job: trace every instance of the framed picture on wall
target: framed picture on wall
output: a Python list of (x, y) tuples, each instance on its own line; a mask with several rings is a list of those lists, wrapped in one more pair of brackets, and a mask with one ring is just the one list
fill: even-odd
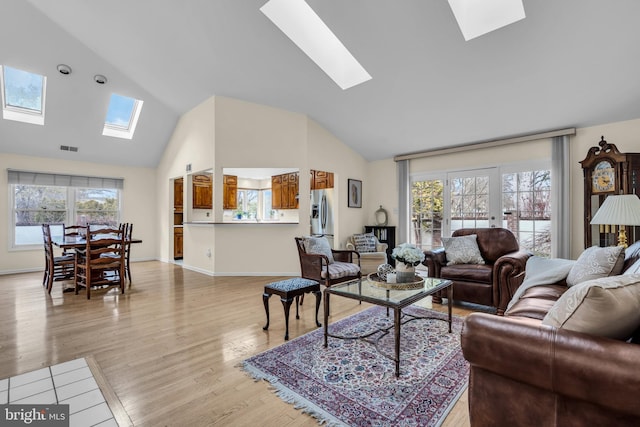
[(348, 207), (353, 208), (362, 208), (362, 181), (353, 179), (348, 179)]

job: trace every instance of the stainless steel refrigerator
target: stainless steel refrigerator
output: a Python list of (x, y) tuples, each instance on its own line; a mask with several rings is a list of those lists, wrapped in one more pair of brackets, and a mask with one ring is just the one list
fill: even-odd
[(326, 236), (332, 248), (334, 248), (333, 243), (334, 233), (333, 218), (334, 220), (333, 203), (333, 189), (323, 189), (319, 190), (311, 190), (311, 212), (310, 216), (311, 235), (316, 236)]

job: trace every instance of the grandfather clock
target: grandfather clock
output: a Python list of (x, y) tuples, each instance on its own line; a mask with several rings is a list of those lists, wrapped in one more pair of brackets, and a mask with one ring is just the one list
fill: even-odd
[[(591, 225), (590, 220), (609, 194), (638, 194), (638, 181), (640, 173), (640, 153), (620, 153), (615, 145), (608, 143), (602, 136), (598, 146), (590, 148), (585, 159), (580, 162), (583, 169), (584, 181), (584, 224), (585, 248), (595, 245), (604, 247), (616, 244), (617, 224), (607, 225)], [(627, 233), (630, 244), (640, 238), (640, 227), (628, 227)]]

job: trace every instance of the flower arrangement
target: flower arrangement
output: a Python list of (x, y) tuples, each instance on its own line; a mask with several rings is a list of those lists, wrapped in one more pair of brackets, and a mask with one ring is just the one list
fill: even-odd
[(408, 243), (404, 243), (393, 249), (391, 256), (394, 260), (404, 263), (408, 267), (414, 267), (420, 264), (425, 258), (424, 252), (415, 246)]

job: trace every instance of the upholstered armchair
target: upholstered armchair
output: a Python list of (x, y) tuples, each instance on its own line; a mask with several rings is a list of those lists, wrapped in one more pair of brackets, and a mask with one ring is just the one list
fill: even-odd
[(388, 247), (387, 243), (382, 243), (372, 234), (358, 234), (348, 237), (346, 245), (347, 250), (357, 251), (360, 256), (361, 275), (368, 275), (369, 273), (376, 272), (379, 265), (388, 263), (387, 254), (386, 252)]
[[(512, 232), (503, 228), (467, 228), (454, 231), (452, 238), (461, 237), (465, 240), (475, 240), (479, 253), (474, 260), (472, 256), (468, 259), (456, 260), (453, 251), (448, 255), (444, 247), (429, 251), (425, 251), (425, 259), (423, 263), (428, 269), (429, 276), (453, 281), (453, 291), (454, 299), (492, 307), (496, 309), (497, 314), (502, 315), (518, 286), (516, 276), (525, 271), (527, 259), (533, 255), (529, 252), (520, 250), (518, 242)], [(433, 296), (433, 302), (441, 303), (446, 294), (440, 293)], [(443, 237), (443, 242), (450, 242), (452, 247), (456, 240), (450, 241)], [(478, 236), (473, 239), (473, 235)]]
[(328, 287), (333, 284), (359, 278), (361, 277), (360, 264), (360, 256), (357, 251), (349, 250), (334, 250), (330, 248), (326, 238), (309, 237), (305, 238), (295, 237), (296, 246), (299, 254), (301, 273), (302, 278), (314, 280)]

